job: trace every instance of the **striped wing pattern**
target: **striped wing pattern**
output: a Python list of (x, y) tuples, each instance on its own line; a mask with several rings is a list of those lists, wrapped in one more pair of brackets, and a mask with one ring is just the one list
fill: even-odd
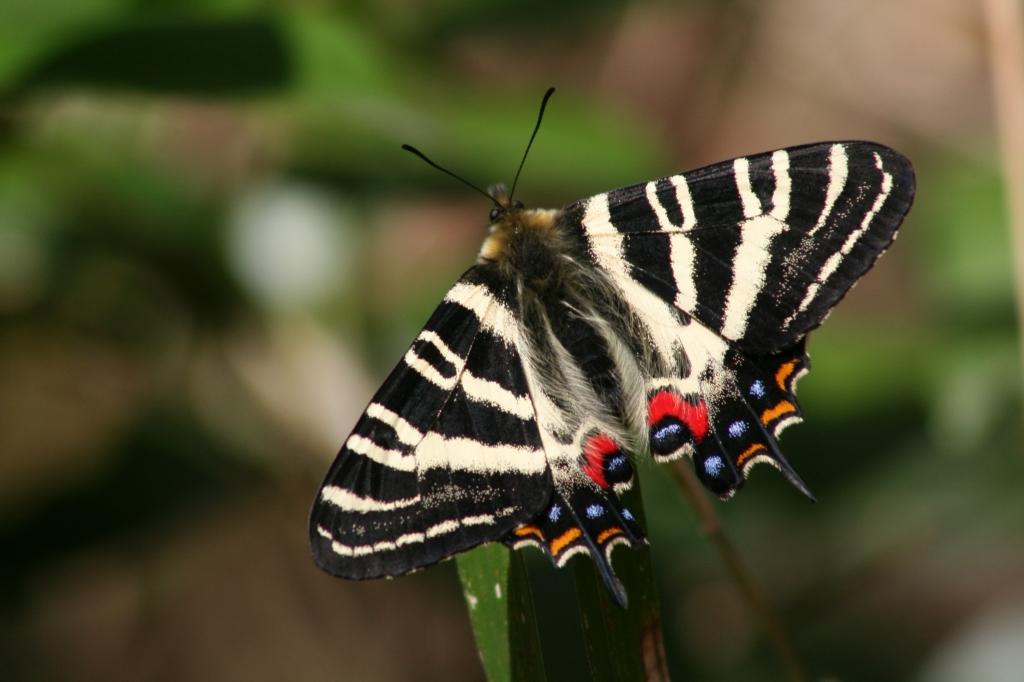
[(438, 561), (486, 541), (497, 539), (534, 515), (549, 501), (551, 484), (520, 357), (515, 346), (516, 325), (504, 303), (470, 270), (450, 291), (403, 358), (374, 397), (327, 474), (313, 509), (309, 528), (316, 563), (335, 575), (356, 579), (398, 575)]
[[(609, 273), (619, 290), (645, 321), (662, 354), (668, 356), (681, 346), (688, 360), (684, 369), (648, 380), (650, 443), (655, 460), (668, 461), (684, 454), (693, 457), (698, 474), (709, 489), (727, 498), (741, 486), (752, 464), (764, 462), (777, 466), (798, 489), (811, 495), (779, 450), (776, 438), (784, 427), (801, 420), (794, 384), (808, 369), (804, 340), (891, 243), (913, 200), (914, 176), (909, 161), (891, 149), (869, 142), (833, 142), (808, 145), (743, 157), (683, 174), (615, 190), (568, 206), (566, 218), (575, 226), (594, 265)], [(682, 321), (673, 322), (675, 311), (685, 314)]]
[(659, 462), (689, 456), (704, 486), (725, 499), (736, 493), (755, 463), (771, 463), (809, 497), (809, 491), (779, 450), (777, 439), (783, 428), (801, 419), (794, 384), (809, 368), (805, 338), (892, 242), (914, 196), (912, 165), (894, 150), (869, 142), (828, 142), (758, 154), (591, 197), (556, 212), (535, 211), (490, 228), (508, 230), (484, 245), (479, 262), (456, 283), (374, 398), (328, 472), (311, 514), (310, 535), (316, 561), (332, 574), (356, 579), (398, 575), (433, 563), (486, 541), (502, 541), (510, 547), (537, 546), (560, 567), (573, 555), (589, 554), (615, 600), (625, 607), (626, 593), (610, 567), (613, 547), (646, 543), (644, 532), (617, 496), (634, 480), (633, 458), (648, 451)]
[(703, 325), (749, 352), (773, 352), (793, 344), (822, 322), (830, 310), (891, 243), (912, 202), (915, 176), (908, 160), (890, 149), (867, 141), (812, 144), (735, 159), (690, 172), (601, 194), (567, 208), (567, 212), (578, 216), (592, 252), (623, 283), (627, 278), (700, 321)]

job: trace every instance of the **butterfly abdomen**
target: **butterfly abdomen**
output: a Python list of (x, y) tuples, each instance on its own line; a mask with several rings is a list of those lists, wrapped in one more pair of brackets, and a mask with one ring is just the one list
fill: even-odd
[(496, 269), (516, 293), (514, 308), (522, 323), (524, 361), (532, 378), (532, 388), (549, 398), (566, 441), (576, 440), (583, 417), (587, 417), (626, 444), (644, 445), (642, 408), (635, 397), (643, 395), (644, 375), (649, 373), (653, 356), (648, 336), (635, 314), (608, 277), (596, 268), (584, 242), (573, 236), (579, 231), (562, 211), (522, 210), (509, 212), (493, 226), (480, 254), (490, 260), (482, 266)]

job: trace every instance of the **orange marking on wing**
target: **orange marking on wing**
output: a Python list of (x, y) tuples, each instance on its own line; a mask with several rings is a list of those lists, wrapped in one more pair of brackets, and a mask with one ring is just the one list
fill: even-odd
[(579, 528), (571, 528), (550, 543), (550, 551), (553, 556), (557, 556), (564, 547), (583, 534)]
[(529, 535), (533, 535), (543, 542), (544, 538), (542, 533), (538, 527), (531, 525), (526, 525), (515, 529), (514, 532), (517, 536), (524, 537)]
[(598, 545), (602, 544), (606, 540), (610, 538), (624, 533), (623, 529), (619, 527), (610, 527), (603, 531), (597, 536), (596, 541)]
[(797, 360), (792, 360), (783, 364), (777, 371), (775, 377), (777, 384), (781, 390), (788, 391), (786, 384), (786, 382), (795, 369), (798, 362)]
[(762, 423), (766, 425), (777, 418), (785, 414), (796, 411), (796, 407), (788, 401), (782, 400), (775, 406), (764, 411), (761, 417)]
[(748, 447), (744, 452), (740, 454), (737, 460), (737, 465), (742, 467), (744, 463), (758, 452), (767, 450), (766, 446), (760, 443), (756, 443)]

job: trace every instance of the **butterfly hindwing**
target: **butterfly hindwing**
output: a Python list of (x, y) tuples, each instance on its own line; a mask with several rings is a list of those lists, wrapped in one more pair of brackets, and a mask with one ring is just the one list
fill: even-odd
[(777, 439), (783, 428), (802, 420), (795, 394), (795, 382), (807, 371), (808, 363), (805, 351), (805, 340), (769, 356), (746, 356), (734, 350), (727, 352), (724, 369), (732, 378), (730, 390), (721, 394), (715, 404), (711, 428), (714, 433), (714, 446), (700, 451), (695, 459), (695, 470), (707, 488), (724, 497), (730, 497), (742, 485), (752, 465), (763, 462), (776, 467), (799, 490), (813, 499), (805, 484), (780, 451)]
[(483, 542), (499, 539), (518, 524), (533, 517), (551, 496), (551, 483), (516, 341), (516, 321), (499, 295), (472, 270), (455, 285), (370, 404), (328, 472), (312, 511), (310, 531), (315, 560), (330, 573), (356, 579), (397, 575), (435, 562)]
[(580, 456), (563, 458), (568, 465), (554, 469), (555, 490), (550, 503), (529, 522), (514, 529), (504, 540), (511, 547), (536, 546), (549, 556), (555, 565), (561, 567), (572, 557), (579, 554), (588, 554), (595, 563), (599, 575), (617, 602), (625, 608), (627, 601), (626, 592), (611, 567), (612, 550), (619, 545), (634, 546), (646, 543), (646, 537), (633, 515), (617, 497), (632, 484), (634, 473), (633, 466), (624, 448), (609, 434), (592, 431), (582, 440)]

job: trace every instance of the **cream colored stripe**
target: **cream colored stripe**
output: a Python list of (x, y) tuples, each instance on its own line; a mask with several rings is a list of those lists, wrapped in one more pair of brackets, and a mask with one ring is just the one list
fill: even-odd
[(458, 282), (449, 290), (444, 300), (456, 303), (472, 311), (485, 329), (494, 333), (510, 344), (514, 343), (516, 336), (516, 322), (511, 312), (502, 304), (494, 298), (484, 285)]
[(462, 358), (452, 350), (448, 346), (444, 340), (436, 333), (430, 330), (424, 329), (417, 338), (424, 341), (433, 344), (447, 361), (457, 367), (461, 366), (462, 362)]
[[(674, 303), (676, 307), (691, 313), (695, 310), (697, 302), (697, 294), (694, 280), (696, 256), (694, 247), (688, 235), (677, 233), (670, 235), (670, 256), (671, 266), (677, 289), (677, 293)], [(676, 198), (681, 210), (683, 223), (682, 227), (684, 231), (691, 229), (695, 226), (696, 220), (692, 199), (685, 176), (679, 175), (669, 178), (676, 190)]]
[(525, 420), (532, 420), (534, 415), (532, 403), (528, 397), (516, 395), (496, 382), (480, 378), (465, 370), (460, 379), (460, 385), (468, 397), (475, 401), (489, 404), (507, 413)]
[(416, 544), (424, 542), (425, 536), (423, 532), (403, 534), (393, 541), (384, 541), (369, 545), (360, 545), (352, 546), (333, 541), (331, 545), (333, 551), (339, 555), (355, 557), (368, 555), (384, 551), (392, 551), (409, 544)]
[(791, 194), (791, 178), (789, 172), (789, 155), (784, 149), (773, 152), (772, 159), (772, 165), (775, 181), (775, 189), (773, 195), (773, 207), (769, 215), (783, 222), (787, 219), (790, 208)]
[[(490, 525), (495, 523), (495, 516), (488, 514), (465, 517), (461, 519), (451, 519), (440, 522), (429, 527), (425, 531), (404, 534), (392, 541), (384, 541), (372, 544), (362, 545), (347, 545), (333, 540), (331, 546), (336, 554), (353, 557), (364, 556), (385, 551), (393, 551), (405, 545), (423, 543), (426, 539), (452, 533), (461, 527), (473, 525)], [(332, 535), (322, 527), (318, 526), (317, 531), (320, 536), (332, 540)]]
[(394, 429), (400, 441), (405, 444), (413, 447), (418, 444), (423, 437), (422, 433), (403, 418), (379, 403), (371, 403), (366, 410), (366, 415), (387, 425)]
[(327, 502), (346, 511), (360, 513), (380, 511), (390, 511), (415, 505), (419, 503), (421, 498), (417, 496), (387, 502), (357, 495), (346, 489), (335, 486), (325, 486), (321, 492), (321, 498)]
[(669, 179), (675, 187), (677, 199), (683, 216), (683, 230), (692, 229), (696, 223), (695, 211), (692, 198), (685, 175), (680, 174)]
[(677, 289), (674, 305), (680, 309), (692, 313), (696, 309), (697, 301), (697, 293), (694, 279), (696, 254), (694, 247), (688, 235), (684, 233), (674, 233), (669, 236), (671, 266)]
[(450, 377), (443, 376), (433, 365), (416, 355), (415, 350), (410, 348), (404, 357), (404, 362), (412, 369), (425, 379), (442, 389), (448, 391), (453, 389), (457, 380), (457, 374)]
[(734, 160), (733, 165), (733, 173), (735, 182), (741, 201), (743, 208), (744, 217), (749, 219), (762, 214), (763, 210), (760, 201), (752, 189), (750, 181), (749, 168), (749, 162), (747, 158), (743, 157)]
[(352, 434), (346, 442), (345, 447), (353, 452), (367, 457), (372, 460), (388, 467), (402, 471), (416, 471), (416, 459), (411, 455), (406, 455), (399, 451), (382, 448), (369, 439), (357, 434)]
[(489, 445), (467, 438), (445, 438), (437, 432), (431, 432), (426, 435), (416, 451), (416, 461), (419, 469), (440, 468), (449, 468), (454, 470), (484, 473), (514, 472), (528, 474), (542, 473), (547, 465), (543, 450), (521, 446), (503, 445)]
[(845, 186), (848, 176), (848, 159), (844, 145), (839, 144), (833, 144), (830, 150), (829, 163), (829, 179), (826, 194), (825, 204), (815, 226), (808, 233), (806, 237), (810, 237), (823, 227), (831, 214), (837, 200)]
[(651, 208), (655, 214), (659, 227), (664, 232), (670, 232), (678, 229), (678, 227), (672, 224), (665, 210), (657, 196), (657, 181), (650, 181), (645, 187), (645, 191), (646, 197)]
[(742, 337), (746, 330), (751, 312), (759, 292), (765, 285), (764, 272), (770, 259), (770, 247), (773, 237), (785, 229), (785, 224), (767, 215), (746, 220), (740, 227), (741, 239), (733, 261), (733, 280), (726, 299), (722, 327), (722, 335), (729, 339), (736, 340)]

